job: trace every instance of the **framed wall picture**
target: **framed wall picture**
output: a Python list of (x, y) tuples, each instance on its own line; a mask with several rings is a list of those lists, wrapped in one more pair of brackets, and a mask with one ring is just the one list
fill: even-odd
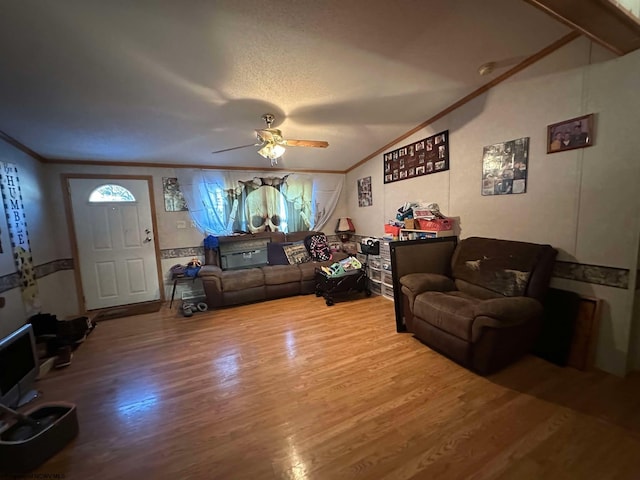
[(385, 184), (416, 177), (449, 170), (449, 147), (448, 130), (413, 143), (387, 153), (383, 154), (383, 163), (384, 167), (383, 176)]
[(358, 203), (359, 207), (366, 207), (372, 205), (371, 176), (363, 178), (357, 180), (358, 194)]
[(482, 165), (482, 196), (526, 193), (528, 164), (528, 156), (529, 136), (484, 147)]
[(555, 153), (568, 150), (587, 147), (593, 145), (594, 125), (594, 114), (590, 114), (574, 118), (547, 126), (547, 153)]
[(163, 191), (165, 207), (165, 211), (169, 212), (186, 211), (188, 210), (186, 202), (182, 193), (180, 190), (177, 178), (167, 177), (163, 177)]

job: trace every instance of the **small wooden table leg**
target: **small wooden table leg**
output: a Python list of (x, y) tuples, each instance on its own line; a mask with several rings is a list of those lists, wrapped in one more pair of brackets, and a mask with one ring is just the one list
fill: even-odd
[(172, 304), (174, 299), (176, 288), (178, 280), (176, 277), (173, 282), (173, 286), (172, 291), (170, 303), (170, 309), (172, 308)]

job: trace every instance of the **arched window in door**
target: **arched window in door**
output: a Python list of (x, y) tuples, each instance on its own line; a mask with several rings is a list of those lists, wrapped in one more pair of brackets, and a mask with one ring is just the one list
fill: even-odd
[(106, 184), (100, 186), (93, 190), (89, 197), (89, 203), (104, 202), (135, 202), (136, 200), (133, 194), (128, 189), (116, 184)]

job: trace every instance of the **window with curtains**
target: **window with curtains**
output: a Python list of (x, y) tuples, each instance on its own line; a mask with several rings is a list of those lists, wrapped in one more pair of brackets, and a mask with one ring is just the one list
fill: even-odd
[(194, 222), (205, 234), (224, 235), (236, 232), (246, 232), (279, 231), (290, 232), (320, 229), (334, 211), (344, 182), (344, 175), (336, 174), (317, 174), (312, 176), (303, 174), (278, 174), (259, 172), (232, 172), (205, 170), (182, 169), (178, 173), (180, 187), (186, 199), (190, 214)]

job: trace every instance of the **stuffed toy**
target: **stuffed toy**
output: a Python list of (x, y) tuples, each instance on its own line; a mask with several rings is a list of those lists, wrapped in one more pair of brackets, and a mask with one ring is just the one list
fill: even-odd
[(202, 265), (201, 261), (196, 257), (193, 257), (187, 264), (188, 267), (201, 267)]

